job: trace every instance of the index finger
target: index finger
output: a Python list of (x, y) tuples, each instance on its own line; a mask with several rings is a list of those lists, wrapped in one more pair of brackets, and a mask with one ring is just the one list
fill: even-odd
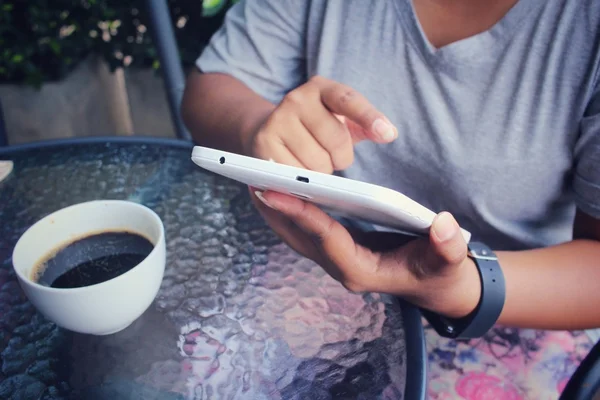
[(354, 89), (338, 82), (319, 77), (312, 78), (312, 80), (319, 88), (322, 103), (332, 112), (350, 120), (359, 126), (365, 132), (365, 138), (378, 142), (382, 142), (386, 143), (395, 139), (397, 135), (397, 131), (385, 115), (369, 102), (364, 96)]

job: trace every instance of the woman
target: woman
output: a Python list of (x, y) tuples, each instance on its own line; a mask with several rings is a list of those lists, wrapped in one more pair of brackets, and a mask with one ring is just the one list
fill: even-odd
[[(198, 70), (189, 77), (182, 111), (186, 122), (200, 144), (329, 173), (336, 171), (345, 176), (393, 188), (438, 212), (428, 240), (414, 240), (391, 251), (379, 253), (357, 244), (346, 228), (316, 208), (297, 199), (271, 192), (253, 194), (256, 206), (273, 229), (293, 248), (317, 262), (350, 290), (383, 292), (401, 296), (422, 308), (441, 336), (479, 337), (495, 324), (522, 328), (572, 330), (600, 327), (600, 197), (600, 2), (593, 0), (392, 0), (368, 2), (361, 0), (246, 0), (230, 9), (223, 26), (197, 61)], [(459, 233), (459, 224), (495, 253), (498, 261), (474, 257)], [(498, 281), (485, 275), (489, 265)]]

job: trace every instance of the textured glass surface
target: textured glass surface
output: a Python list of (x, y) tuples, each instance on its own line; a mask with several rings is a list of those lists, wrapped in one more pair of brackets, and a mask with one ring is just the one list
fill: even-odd
[[(402, 398), (405, 376), (404, 334), (399, 306), (381, 296), (350, 294), (313, 263), (298, 256), (272, 234), (249, 203), (246, 187), (204, 172), (190, 161), (190, 149), (166, 146), (112, 143), (27, 151), (14, 155), (14, 171), (0, 186), (0, 399), (64, 398), (105, 399), (393, 399)], [(127, 330), (105, 337), (79, 335), (59, 328), (39, 315), (24, 297), (12, 270), (11, 251), (19, 236), (38, 219), (67, 205), (95, 199), (127, 199), (145, 204), (155, 210), (165, 222), (167, 242), (167, 267), (160, 291), (152, 307)]]

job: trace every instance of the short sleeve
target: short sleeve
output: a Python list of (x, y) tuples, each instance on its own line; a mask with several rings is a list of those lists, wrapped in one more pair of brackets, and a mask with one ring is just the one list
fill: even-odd
[(204, 73), (216, 72), (228, 74), (238, 79), (264, 98), (274, 103), (279, 103), (285, 94), (302, 83), (306, 78), (304, 55), (306, 20), (310, 0), (241, 0), (228, 10), (222, 26), (214, 35), (196, 62), (196, 66)]
[(575, 196), (577, 206), (584, 212), (596, 218), (600, 218), (600, 83), (599, 83), (582, 119), (580, 127), (580, 134), (575, 149), (575, 171), (573, 185)]

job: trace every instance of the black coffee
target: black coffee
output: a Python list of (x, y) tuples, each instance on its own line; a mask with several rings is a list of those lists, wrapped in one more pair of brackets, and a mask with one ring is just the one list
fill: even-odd
[(107, 281), (125, 273), (137, 265), (149, 255), (154, 246), (149, 240), (139, 234), (121, 231), (117, 232), (104, 232), (83, 237), (61, 248), (44, 258), (42, 262), (33, 269), (32, 279), (42, 285), (57, 288), (74, 288), (88, 286)]

